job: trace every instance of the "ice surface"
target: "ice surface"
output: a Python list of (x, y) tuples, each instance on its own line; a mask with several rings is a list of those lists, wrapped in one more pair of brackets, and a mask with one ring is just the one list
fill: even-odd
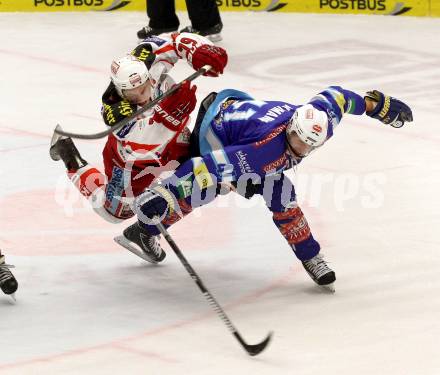
[[(224, 13), (224, 45), (231, 59), (224, 77), (197, 79), (199, 100), (212, 91), (228, 88), (243, 89), (258, 98), (303, 103), (331, 83), (360, 92), (378, 88), (409, 103), (413, 107), (415, 122), (394, 130), (366, 117), (346, 117), (332, 140), (297, 169), (298, 197), (315, 235), (338, 278), (334, 295), (321, 292), (312, 282), (273, 225), (267, 210), (258, 199), (247, 202), (231, 194), (195, 213), (170, 230), (178, 244), (249, 344), (259, 342), (270, 329), (276, 332), (272, 343), (260, 357), (248, 358), (207, 303), (170, 249), (166, 261), (155, 268), (114, 244), (112, 238), (126, 226), (107, 224), (94, 214), (69, 185), (62, 165), (48, 159), (48, 142), (57, 122), (69, 130), (93, 133), (104, 129), (99, 117), (101, 95), (108, 82), (110, 60), (130, 50), (136, 44), (135, 33), (146, 21), (143, 13), (0, 14), (0, 19), (1, 96), (0, 113), (0, 244), (20, 283), (16, 304), (0, 294), (0, 374), (206, 374), (391, 375), (440, 375), (440, 296), (439, 223), (440, 142), (438, 109), (440, 105), (440, 26), (439, 19), (373, 16), (345, 16), (263, 13)], [(77, 143), (86, 160), (100, 166), (103, 140)], [(179, 80), (192, 72), (182, 61), (172, 75)], [(182, 26), (187, 22), (186, 14), (181, 14)]]

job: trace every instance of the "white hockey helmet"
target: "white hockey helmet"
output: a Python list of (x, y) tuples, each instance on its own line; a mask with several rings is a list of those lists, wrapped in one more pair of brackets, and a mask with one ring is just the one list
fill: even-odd
[(294, 132), (297, 134), (301, 141), (314, 148), (321, 146), (325, 141), (327, 137), (328, 123), (328, 118), (326, 113), (313, 107), (311, 104), (307, 104), (296, 109), (294, 114), (287, 129), (287, 133), (288, 135)]
[(133, 89), (140, 86), (149, 80), (149, 72), (144, 62), (132, 55), (128, 54), (113, 61), (111, 65), (111, 80), (114, 84), (119, 95), (123, 98), (123, 90)]

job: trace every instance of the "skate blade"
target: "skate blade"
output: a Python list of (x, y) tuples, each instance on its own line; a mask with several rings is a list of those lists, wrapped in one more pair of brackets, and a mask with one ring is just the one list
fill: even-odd
[(15, 304), (17, 301), (15, 294), (15, 293), (11, 294), (10, 296)]
[(222, 40), (222, 36), (221, 33), (217, 33), (219, 34), (212, 34), (205, 37), (210, 40), (210, 41), (214, 43), (217, 42), (221, 41)]
[[(50, 148), (49, 153), (52, 160), (56, 161), (60, 160), (60, 156), (58, 152), (57, 153), (55, 147), (53, 147), (60, 138), (62, 138), (62, 136), (54, 131), (52, 138), (51, 137)], [(62, 130), (61, 126), (58, 123), (55, 129), (55, 130), (60, 129), (58, 130)]]
[(319, 285), (321, 289), (327, 292), (334, 293), (335, 293), (335, 288), (334, 283), (330, 283), (332, 284), (324, 285)]
[(125, 237), (121, 235), (114, 238), (114, 241), (137, 256), (143, 259), (144, 260), (149, 262), (153, 264), (157, 264), (158, 263), (143, 252), (131, 244)]

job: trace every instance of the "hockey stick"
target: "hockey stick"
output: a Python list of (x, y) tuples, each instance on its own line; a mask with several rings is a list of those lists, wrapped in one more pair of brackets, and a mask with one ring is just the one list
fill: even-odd
[(146, 104), (140, 108), (130, 116), (125, 118), (116, 124), (101, 132), (93, 134), (80, 134), (67, 132), (63, 130), (58, 125), (55, 129), (54, 132), (60, 135), (80, 139), (85, 139), (89, 140), (102, 138), (119, 129), (129, 123), (142, 113), (150, 109), (156, 105), (160, 101), (171, 95), (178, 90), (184, 81), (192, 81), (201, 75), (202, 75), (211, 69), (211, 66), (205, 65), (194, 73), (178, 84), (174, 86), (169, 90), (162, 95)]
[(239, 342), (246, 352), (251, 356), (257, 355), (265, 349), (272, 337), (272, 332), (270, 332), (266, 338), (260, 344), (251, 345), (247, 344), (232, 323), (222, 308), (213, 296), (205, 286), (196, 272), (189, 263), (180, 250), (164, 226), (160, 222), (156, 225), (187, 271), (198, 286), (201, 291), (215, 311), (223, 321), (231, 332)]

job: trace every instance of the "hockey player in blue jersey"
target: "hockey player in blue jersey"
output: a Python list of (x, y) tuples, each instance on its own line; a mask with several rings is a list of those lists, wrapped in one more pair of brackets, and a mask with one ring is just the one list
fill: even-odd
[(244, 92), (231, 89), (211, 94), (202, 102), (191, 139), (192, 157), (177, 168), (173, 176), (151, 186), (137, 198), (135, 208), (139, 221), (127, 228), (117, 242), (127, 247), (135, 247), (147, 253), (158, 263), (166, 257), (159, 243), (159, 231), (155, 224), (159, 219), (166, 228), (196, 208), (210, 202), (219, 194), (223, 194), (228, 188), (248, 198), (255, 194), (262, 195), (269, 210), (272, 214), (274, 223), (310, 276), (317, 284), (333, 290), (335, 274), (328, 266), (320, 254), (320, 246), (312, 234), (308, 223), (296, 200), (295, 188), (284, 171), (300, 163), (302, 159), (321, 146), (329, 139), (345, 114), (360, 115), (364, 114), (397, 128), (412, 120), (412, 110), (401, 101), (375, 90), (367, 93), (365, 97), (337, 86), (331, 86), (314, 97), (305, 105), (299, 106), (284, 102), (256, 100)]

